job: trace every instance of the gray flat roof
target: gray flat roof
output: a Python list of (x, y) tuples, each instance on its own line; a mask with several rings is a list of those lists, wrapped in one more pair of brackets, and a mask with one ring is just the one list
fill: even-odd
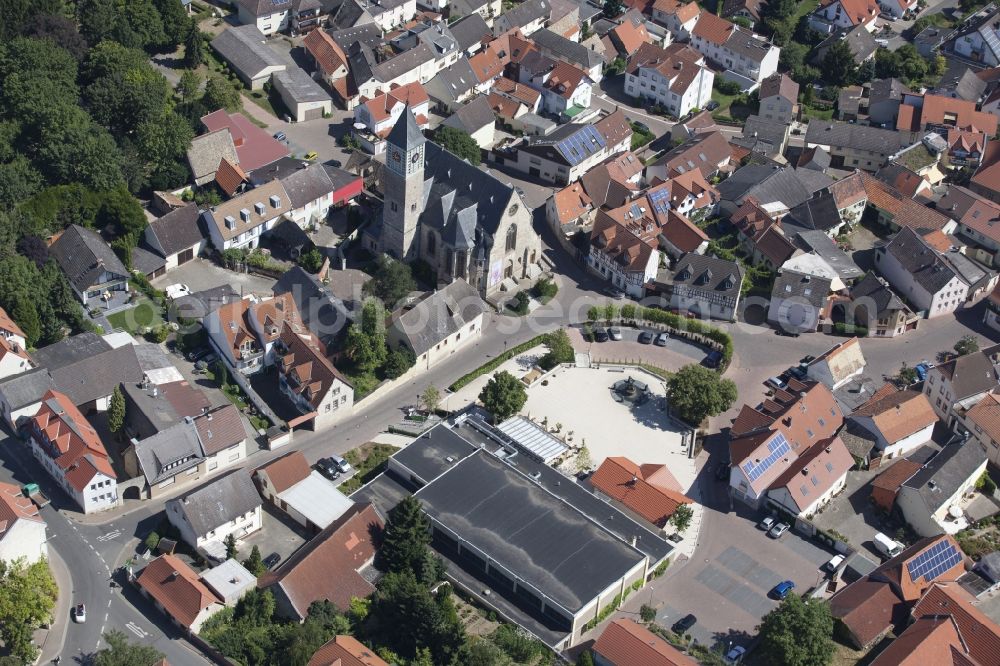
[[(471, 443), (447, 427), (439, 426), (429, 430), (392, 456), (395, 461), (404, 466), (419, 477), (425, 484), (431, 482), (452, 467), (454, 463), (472, 454), (477, 449)], [(454, 458), (453, 462), (447, 461), (449, 457)]]
[(492, 565), (501, 567), (571, 614), (575, 614), (644, 559), (643, 553), (621, 540), (565, 501), (550, 492), (540, 483), (509, 464), (484, 451), (478, 451), (455, 465), (450, 471), (416, 493), (429, 517), (440, 527), (463, 541), (463, 548), (472, 547), (490, 558)]

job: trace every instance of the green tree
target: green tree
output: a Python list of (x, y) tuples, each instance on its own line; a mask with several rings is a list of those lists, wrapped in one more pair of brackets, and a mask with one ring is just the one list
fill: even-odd
[(759, 651), (766, 663), (782, 664), (786, 666), (824, 666), (830, 663), (835, 650), (833, 639), (834, 622), (827, 602), (814, 599), (804, 601), (796, 594), (791, 594), (778, 607), (767, 614), (757, 628), (760, 635)]
[(603, 14), (606, 18), (613, 19), (621, 15), (625, 9), (622, 0), (604, 0), (603, 7)]
[(976, 336), (970, 334), (962, 337), (955, 344), (953, 348), (956, 353), (960, 356), (964, 356), (979, 351), (980, 347), (978, 339)]
[(406, 496), (389, 514), (383, 534), (383, 540), (379, 555), (386, 571), (393, 572), (419, 572), (430, 541), (430, 528), (419, 501), (411, 496)]
[(77, 17), (80, 22), (80, 32), (90, 44), (98, 44), (105, 40), (115, 41), (126, 47), (155, 51), (163, 47), (167, 42), (162, 18), (151, 0), (131, 0), (124, 2), (117, 0), (77, 0)]
[(21, 295), (16, 298), (14, 307), (11, 313), (12, 318), (20, 327), (25, 335), (25, 342), (30, 347), (34, 347), (41, 336), (42, 331), (42, 327), (38, 312), (33, 302), (25, 295)]
[[(370, 612), (366, 627), (370, 629), (376, 643), (386, 647), (405, 659), (412, 659), (424, 648), (430, 649), (435, 664), (446, 664), (451, 662), (451, 658), (464, 642), (464, 635), (450, 598), (446, 593), (436, 596), (409, 571), (389, 573), (383, 577), (372, 599)], [(442, 590), (449, 590), (446, 585)]]
[(578, 472), (585, 472), (591, 470), (593, 463), (589, 450), (586, 446), (582, 446), (575, 459), (575, 465)]
[(262, 576), (267, 570), (266, 566), (264, 565), (260, 550), (258, 546), (254, 545), (248, 558), (242, 562), (243, 566), (255, 576), (258, 577)]
[(197, 98), (202, 82), (202, 77), (196, 72), (190, 69), (186, 69), (181, 75), (177, 85), (176, 90), (183, 102), (189, 102)]
[(434, 141), (450, 152), (474, 165), (479, 165), (481, 160), (480, 147), (468, 133), (460, 129), (442, 125), (435, 131)]
[(479, 399), (487, 410), (493, 415), (495, 422), (499, 423), (520, 411), (527, 399), (526, 391), (522, 382), (508, 372), (501, 371), (494, 374), (484, 387), (479, 395)]
[(164, 76), (152, 67), (145, 53), (136, 49), (128, 49), (115, 42), (105, 41), (91, 49), (80, 73), (85, 84), (83, 91), (83, 100), (95, 121), (109, 130), (119, 139), (133, 134), (140, 125), (146, 122), (162, 120), (170, 98), (170, 87)]
[(594, 666), (594, 662), (593, 657), (590, 650), (583, 650), (578, 657), (576, 662), (576, 666)]
[(440, 390), (435, 385), (429, 385), (422, 393), (420, 397), (420, 403), (423, 408), (431, 413), (436, 412), (440, 405), (442, 398)]
[(122, 430), (124, 423), (126, 410), (126, 406), (123, 394), (119, 386), (115, 386), (108, 408), (107, 424), (110, 431), (117, 434)]
[(10, 654), (26, 663), (33, 662), (38, 652), (32, 640), (33, 631), (49, 620), (58, 594), (57, 586), (44, 559), (29, 565), (22, 559), (12, 562), (0, 561), (0, 639)]
[(539, 360), (539, 364), (543, 369), (548, 370), (553, 368), (562, 363), (572, 363), (575, 359), (575, 351), (570, 340), (568, 335), (564, 329), (560, 329), (551, 333), (546, 336), (546, 344), (548, 348), (548, 352)]
[(180, 0), (153, 0), (153, 4), (160, 16), (163, 26), (165, 40), (161, 46), (175, 48), (182, 43), (194, 27), (193, 21), (189, 18)]
[(626, 60), (620, 57), (615, 57), (605, 68), (605, 74), (608, 76), (614, 76), (622, 74), (625, 70), (627, 66)]
[(461, 647), (458, 653), (458, 662), (466, 666), (511, 666), (514, 661), (507, 655), (493, 642), (486, 638), (474, 637)]
[(365, 294), (371, 295), (381, 300), (387, 308), (394, 309), (404, 298), (417, 289), (417, 285), (413, 277), (410, 267), (405, 263), (393, 260), (383, 256), (378, 261), (371, 280), (365, 283), (363, 290)]
[(680, 504), (675, 510), (670, 518), (670, 522), (679, 533), (684, 533), (690, 525), (693, 515), (693, 511), (689, 504)]
[(222, 109), (232, 112), (239, 111), (242, 107), (242, 97), (239, 90), (225, 78), (217, 74), (213, 74), (207, 80), (202, 100), (203, 104), (211, 111)]
[(388, 353), (385, 338), (384, 311), (377, 300), (368, 299), (363, 306), (360, 323), (355, 323), (350, 326), (345, 343), (345, 352), (358, 368), (365, 372), (370, 372), (384, 364)]
[(204, 33), (195, 27), (189, 31), (184, 43), (184, 58), (183, 63), (186, 68), (193, 69), (204, 63), (205, 59), (206, 39)]
[(318, 272), (322, 265), (323, 261), (323, 256), (317, 247), (314, 246), (306, 252), (302, 253), (298, 259), (298, 264), (306, 271), (314, 274)]
[(94, 666), (153, 666), (165, 656), (150, 645), (139, 644), (130, 642), (122, 631), (112, 630), (103, 635), (104, 641), (110, 646), (97, 652), (93, 660)]
[(897, 381), (904, 385), (909, 385), (914, 383), (919, 379), (916, 369), (909, 366), (904, 362), (896, 376)]
[(383, 366), (383, 371), (387, 379), (396, 379), (402, 375), (414, 366), (416, 359), (414, 353), (409, 349), (403, 346), (400, 346), (388, 352), (385, 364)]
[(233, 534), (229, 533), (224, 539), (224, 543), (227, 559), (237, 558), (238, 553), (238, 549), (236, 540)]
[(253, 627), (264, 627), (271, 623), (276, 608), (276, 604), (271, 590), (252, 589), (237, 603), (234, 613), (234, 618), (244, 620)]
[(79, 61), (85, 56), (89, 46), (78, 31), (76, 23), (65, 16), (52, 14), (40, 14), (32, 23), (24, 34), (39, 40), (48, 39), (68, 51)]
[(846, 41), (838, 40), (829, 48), (822, 61), (824, 78), (838, 86), (843, 86), (853, 82), (857, 69), (857, 65), (850, 47)]
[(648, 623), (654, 621), (656, 616), (656, 610), (651, 606), (644, 604), (640, 607), (640, 619), (644, 622)]
[(736, 384), (731, 380), (722, 378), (714, 371), (699, 365), (690, 364), (683, 367), (668, 379), (668, 392), (671, 409), (675, 415), (693, 425), (699, 425), (707, 417), (714, 416), (728, 409), (737, 398)]

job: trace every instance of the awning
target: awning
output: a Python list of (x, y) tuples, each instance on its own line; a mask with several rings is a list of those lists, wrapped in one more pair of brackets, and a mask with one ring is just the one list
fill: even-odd
[(580, 114), (587, 109), (583, 107), (578, 105), (574, 105), (566, 109), (562, 114), (569, 118), (573, 118)]

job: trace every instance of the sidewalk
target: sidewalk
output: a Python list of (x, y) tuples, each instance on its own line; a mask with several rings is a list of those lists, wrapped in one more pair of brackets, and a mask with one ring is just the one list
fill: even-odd
[(36, 638), (41, 631), (45, 633), (43, 641), (40, 645), (41, 649), (39, 658), (36, 663), (49, 663), (63, 651), (71, 604), (69, 600), (72, 589), (72, 580), (66, 565), (54, 549), (48, 548), (48, 559), (50, 568), (58, 588), (58, 596), (55, 605), (52, 622), (49, 629), (36, 631)]
[(244, 113), (268, 125), (268, 129), (276, 131), (280, 129), (282, 130), (287, 128), (287, 123), (276, 117), (261, 107), (246, 95), (242, 95), (243, 109)]

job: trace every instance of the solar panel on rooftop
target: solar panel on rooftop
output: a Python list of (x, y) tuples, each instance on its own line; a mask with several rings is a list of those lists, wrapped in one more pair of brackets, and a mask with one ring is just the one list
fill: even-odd
[(783, 434), (779, 432), (772, 440), (768, 442), (768, 447), (770, 454), (764, 459), (758, 462), (749, 461), (743, 465), (743, 469), (749, 480), (753, 482), (759, 478), (779, 459), (786, 455), (790, 450), (788, 443)]
[(948, 541), (941, 541), (907, 563), (907, 569), (911, 579), (914, 581), (923, 576), (926, 582), (930, 582), (953, 567), (961, 561), (961, 555), (955, 547)]

